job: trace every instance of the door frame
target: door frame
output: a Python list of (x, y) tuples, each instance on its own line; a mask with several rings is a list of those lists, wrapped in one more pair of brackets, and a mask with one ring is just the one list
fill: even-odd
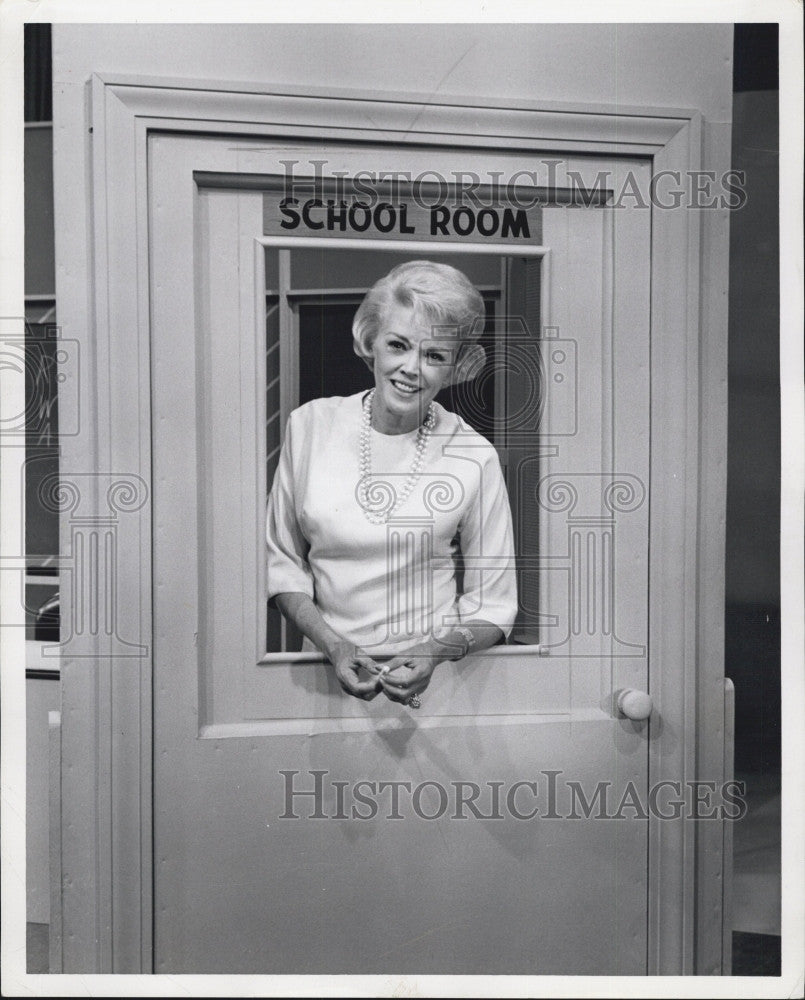
[[(90, 288), (70, 286), (69, 261), (61, 260), (60, 320), (64, 331), (82, 344), (81, 384), (70, 380), (60, 389), (67, 405), (84, 400), (88, 431), (62, 441), (62, 467), (80, 476), (82, 515), (103, 521), (127, 505), (113, 507), (109, 476), (140, 476), (143, 504), (129, 503), (125, 531), (119, 530), (116, 635), (90, 629), (80, 650), (65, 648), (62, 663), (61, 763), (63, 968), (65, 972), (151, 972), (153, 967), (152, 746), (152, 620), (150, 448), (148, 135), (151, 131), (270, 138), (353, 140), (472, 149), (493, 147), (527, 153), (650, 157), (653, 172), (729, 168), (729, 142), (708, 132), (698, 110), (608, 107), (443, 96), (426, 105), (415, 95), (94, 74), (88, 85), (86, 133), (89, 173), (82, 191), (91, 230)], [(650, 562), (650, 690), (665, 733), (649, 744), (650, 781), (709, 779), (725, 774), (723, 633), (724, 525), (726, 504), (727, 208), (694, 212), (683, 205), (652, 210), (652, 260), (664, 263), (651, 274), (651, 485), (650, 550), (667, 554)], [(719, 974), (725, 971), (721, 921), (725, 881), (723, 823), (650, 819), (649, 830), (648, 915), (648, 974)], [(62, 608), (75, 611), (80, 583), (67, 571), (61, 578)], [(142, 643), (146, 654), (118, 659), (116, 636)], [(61, 514), (61, 552), (70, 552), (72, 523), (67, 511)]]

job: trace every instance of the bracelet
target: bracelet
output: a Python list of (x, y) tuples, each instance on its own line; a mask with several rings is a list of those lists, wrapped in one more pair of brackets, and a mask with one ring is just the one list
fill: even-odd
[(453, 630), (462, 636), (465, 642), (465, 648), (460, 658), (466, 657), (475, 641), (474, 633), (468, 627), (462, 626), (458, 626)]

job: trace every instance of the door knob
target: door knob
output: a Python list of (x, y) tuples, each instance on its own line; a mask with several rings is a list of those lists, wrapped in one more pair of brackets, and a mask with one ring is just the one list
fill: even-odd
[(646, 692), (629, 688), (619, 692), (617, 698), (617, 707), (622, 714), (633, 721), (642, 721), (648, 719), (652, 711), (653, 705), (650, 695)]

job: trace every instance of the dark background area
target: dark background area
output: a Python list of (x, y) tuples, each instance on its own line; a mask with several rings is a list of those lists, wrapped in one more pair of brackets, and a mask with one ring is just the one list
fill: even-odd
[(732, 970), (735, 976), (780, 975), (781, 949), (779, 904), (781, 887), (781, 739), (780, 550), (779, 173), (778, 26), (774, 24), (737, 24), (734, 35), (732, 166), (746, 172), (747, 204), (730, 218), (728, 490), (726, 533), (725, 670), (735, 685), (735, 775), (746, 783), (747, 818), (734, 830)]
[(780, 652), (780, 426), (779, 311), (779, 175), (778, 26), (774, 24), (737, 24), (734, 39), (734, 91), (732, 153), (733, 169), (746, 171), (746, 205), (731, 215), (730, 225), (728, 494), (726, 547), (725, 672), (736, 685), (736, 766), (740, 771), (779, 772), (781, 695)]

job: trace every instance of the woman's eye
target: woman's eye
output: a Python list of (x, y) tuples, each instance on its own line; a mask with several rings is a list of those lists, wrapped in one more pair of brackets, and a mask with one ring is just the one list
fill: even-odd
[(444, 364), (446, 359), (445, 355), (439, 352), (430, 351), (427, 355), (429, 361), (436, 364)]
[(401, 341), (397, 340), (390, 340), (389, 343), (389, 347), (393, 350), (405, 350), (405, 345)]

